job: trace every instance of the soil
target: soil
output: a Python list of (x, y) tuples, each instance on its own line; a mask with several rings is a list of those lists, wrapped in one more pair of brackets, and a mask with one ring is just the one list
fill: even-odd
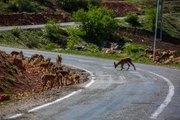
[(44, 24), (48, 22), (48, 20), (53, 20), (51, 19), (61, 22), (69, 22), (70, 20), (70, 14), (63, 12), (61, 14), (59, 13), (60, 14), (52, 13), (37, 13), (39, 14), (33, 13), (26, 13), (18, 14), (20, 13), (12, 14), (1, 14), (0, 17), (0, 25), (4, 26), (21, 25), (31, 25), (40, 24)]
[(141, 10), (139, 6), (135, 4), (127, 2), (121, 1), (103, 1), (101, 5), (111, 10), (115, 13), (116, 17), (119, 17), (127, 15), (129, 12), (140, 14), (141, 14)]

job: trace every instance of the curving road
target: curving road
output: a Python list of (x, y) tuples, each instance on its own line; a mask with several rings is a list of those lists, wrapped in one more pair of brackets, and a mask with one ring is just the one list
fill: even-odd
[[(114, 69), (112, 60), (99, 59), (95, 58), (70, 55), (62, 54), (64, 64), (68, 64), (80, 67), (92, 72), (92, 79), (88, 85), (87, 84), (85, 89), (80, 89), (54, 102), (47, 104), (43, 106), (39, 106), (26, 111), (22, 114), (17, 114), (13, 117), (8, 117), (20, 120), (85, 120), (147, 120), (151, 119), (164, 120), (180, 120), (180, 69), (171, 68), (148, 65), (138, 64), (134, 64), (138, 68), (136, 72), (132, 68), (128, 71), (119, 71)], [(57, 53), (44, 52), (29, 50), (23, 50), (24, 54), (28, 56), (34, 53), (39, 53), (52, 58), (54, 61)], [(11, 48), (0, 47), (0, 49), (5, 51), (10, 52), (15, 49)]]

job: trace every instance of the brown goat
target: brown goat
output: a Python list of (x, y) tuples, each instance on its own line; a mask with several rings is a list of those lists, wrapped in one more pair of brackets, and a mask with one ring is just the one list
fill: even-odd
[(134, 68), (135, 71), (136, 69), (133, 63), (132, 62), (131, 58), (123, 58), (125, 59), (121, 59), (119, 62), (115, 63), (117, 62), (114, 62), (114, 66), (115, 68), (119, 65), (121, 65), (121, 70), (125, 68), (123, 67), (125, 63), (126, 64), (128, 65), (127, 71), (129, 69), (130, 65), (131, 64)]
[(33, 61), (33, 65), (37, 65), (38, 64), (42, 61), (44, 60), (44, 56), (43, 55), (40, 55)]
[(62, 86), (63, 88), (63, 77), (61, 73), (56, 72), (56, 75), (57, 79), (56, 80), (58, 84), (58, 89), (60, 85), (61, 88)]
[(34, 54), (30, 57), (29, 62), (29, 64), (32, 60), (33, 61), (41, 55), (37, 54)]
[(64, 85), (67, 85), (67, 81), (69, 80), (69, 75), (70, 75), (68, 71), (60, 70), (58, 70), (57, 73), (60, 73), (63, 77), (63, 81)]
[(60, 55), (57, 55), (56, 60), (56, 64), (57, 66), (61, 66), (62, 58)]
[(23, 59), (24, 57), (23, 52), (21, 50), (20, 52), (16, 51), (12, 51), (11, 54), (13, 57), (17, 57), (18, 56)]
[(22, 59), (16, 58), (13, 59), (13, 64), (21, 69), (25, 70), (25, 69)]
[(50, 88), (51, 90), (53, 86), (56, 79), (56, 75), (54, 74), (45, 74), (41, 76), (42, 82), (42, 91), (44, 91), (44, 89), (46, 86), (49, 80), (50, 84)]
[(80, 75), (78, 74), (73, 74), (69, 76), (69, 80), (71, 81), (71, 84), (76, 84), (80, 83)]

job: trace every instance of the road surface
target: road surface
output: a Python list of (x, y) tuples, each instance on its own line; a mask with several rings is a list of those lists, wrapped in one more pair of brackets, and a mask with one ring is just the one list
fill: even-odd
[[(93, 77), (93, 81), (87, 81), (92, 83), (84, 89), (80, 89), (64, 97), (60, 100), (44, 105), (33, 108), (22, 113), (18, 113), (11, 117), (5, 119), (13, 118), (19, 120), (85, 120), (147, 120), (151, 119), (164, 120), (180, 120), (180, 69), (171, 68), (148, 65), (139, 64), (135, 64), (137, 69), (135, 72), (132, 67), (129, 71), (120, 71), (113, 68), (113, 60), (108, 60), (95, 58), (70, 55), (62, 54), (63, 60), (63, 64), (67, 64), (77, 66), (85, 69), (92, 72)], [(51, 58), (55, 60), (57, 53), (44, 52), (29, 50), (23, 50), (23, 51), (27, 57), (34, 53), (38, 53)], [(10, 52), (15, 49), (2, 47), (0, 49), (5, 51)]]
[[(29, 25), (15, 26), (0, 26), (0, 31), (6, 31), (11, 30), (15, 28), (22, 29), (35, 29), (42, 28), (46, 25), (44, 24), (39, 24), (37, 25)], [(81, 24), (78, 22), (67, 22), (65, 23), (59, 23), (59, 25), (64, 26), (77, 26)]]

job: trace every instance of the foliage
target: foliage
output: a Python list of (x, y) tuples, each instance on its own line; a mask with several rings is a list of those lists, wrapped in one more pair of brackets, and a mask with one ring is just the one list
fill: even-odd
[(88, 44), (88, 50), (92, 53), (100, 52), (99, 51), (99, 47), (97, 45), (93, 44), (89, 43), (91, 44)]
[(84, 41), (83, 40), (81, 37), (77, 36), (69, 36), (68, 38), (67, 47), (68, 49), (73, 50), (74, 50), (76, 45), (81, 46), (85, 46), (88, 44)]
[(88, 10), (88, 5), (91, 4), (95, 6), (97, 5), (98, 6), (101, 2), (101, 0), (59, 0), (59, 2), (61, 6), (65, 11), (73, 13), (71, 12), (76, 11), (78, 11), (76, 10), (83, 9)]
[(46, 37), (52, 42), (62, 46), (63, 47), (65, 47), (67, 42), (67, 37), (68, 35), (66, 31), (64, 31), (60, 25), (56, 24), (57, 23), (53, 21), (49, 21), (45, 26), (44, 31), (44, 36)]
[(141, 25), (139, 22), (139, 18), (137, 14), (134, 13), (130, 13), (126, 16), (125, 21), (127, 22), (133, 26), (133, 27), (137, 27)]
[(49, 50), (54, 50), (52, 49), (58, 48), (58, 45), (54, 43), (48, 43), (48, 44), (44, 46), (44, 49)]
[(87, 33), (80, 28), (78, 27), (70, 27), (66, 29), (70, 37), (71, 36), (78, 36), (83, 38), (86, 34)]
[(75, 21), (82, 22), (81, 29), (86, 32), (86, 34), (85, 36), (87, 41), (101, 46), (102, 45), (107, 41), (110, 40), (113, 42), (113, 37), (117, 31), (117, 29), (118, 25), (116, 20), (114, 19), (114, 15), (112, 11), (108, 10), (105, 8), (103, 8), (91, 7), (89, 11), (87, 12), (82, 9), (77, 11), (78, 12), (74, 12), (72, 18)]
[(143, 53), (146, 47), (141, 45), (129, 43), (126, 43), (123, 50), (125, 52), (128, 54), (132, 54)]
[(156, 15), (156, 9), (152, 8), (154, 9), (146, 9), (145, 14), (145, 19), (144, 24), (145, 28), (151, 31), (155, 31), (154, 30), (155, 25), (154, 27)]

